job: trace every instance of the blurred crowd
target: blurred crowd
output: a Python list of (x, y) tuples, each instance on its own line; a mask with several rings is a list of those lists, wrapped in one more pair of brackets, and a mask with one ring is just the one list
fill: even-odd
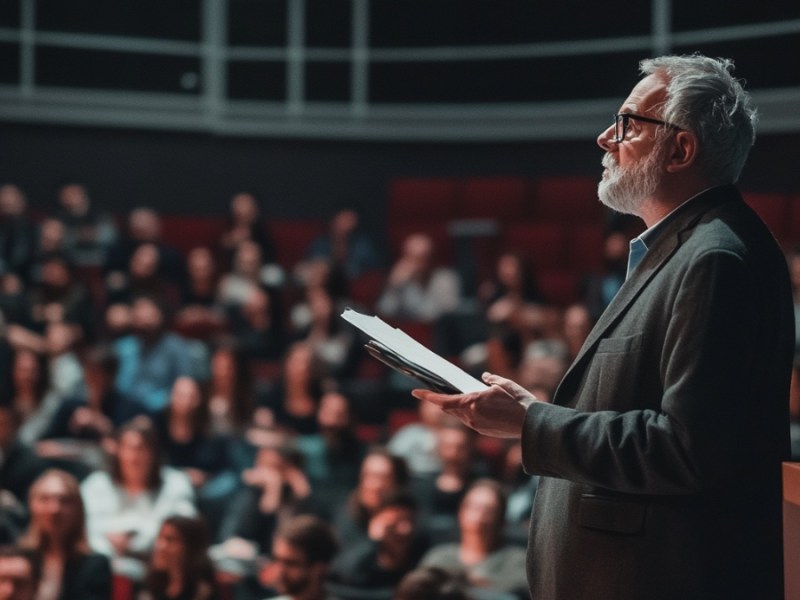
[[(8, 183), (0, 189), (0, 584), (17, 581), (9, 598), (168, 598), (172, 599), (351, 598), (525, 599), (525, 539), (537, 480), (521, 472), (519, 444), (477, 436), (430, 405), (417, 405), (409, 393), (415, 383), (383, 367), (363, 351), (364, 338), (338, 316), (346, 306), (376, 313), (477, 375), (486, 370), (515, 379), (542, 400), (548, 401), (598, 316), (624, 281), (627, 252), (625, 231), (610, 226), (604, 245), (604, 269), (584, 275), (580, 304), (554, 306), (543, 297), (525, 257), (501, 251), (472, 298), (465, 293), (457, 267), (441, 262), (433, 240), (422, 231), (408, 236), (391, 262), (359, 227), (359, 213), (345, 207), (330, 218), (328, 232), (312, 242), (298, 264), (280, 264), (257, 198), (246, 192), (232, 196), (226, 230), (211, 244), (183, 253), (162, 236), (159, 211), (142, 206), (121, 219), (94, 205), (84, 185), (69, 183), (60, 188), (55, 208), (33, 215), (22, 190)], [(354, 300), (350, 289), (373, 281), (371, 293)]]

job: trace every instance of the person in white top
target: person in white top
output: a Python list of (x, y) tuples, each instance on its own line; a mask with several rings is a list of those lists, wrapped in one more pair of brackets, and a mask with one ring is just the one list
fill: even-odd
[(81, 494), (86, 507), (89, 544), (93, 550), (112, 557), (112, 571), (135, 580), (141, 579), (144, 572), (143, 558), (150, 552), (163, 520), (170, 515), (194, 516), (197, 512), (193, 488), (187, 475), (173, 468), (160, 466), (155, 430), (147, 417), (138, 417), (121, 428), (117, 438), (117, 451), (112, 460), (111, 473), (97, 471), (88, 476), (81, 484)]

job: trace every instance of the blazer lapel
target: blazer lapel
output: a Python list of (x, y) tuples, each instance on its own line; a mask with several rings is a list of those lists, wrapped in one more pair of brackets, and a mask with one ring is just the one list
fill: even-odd
[(630, 277), (625, 282), (590, 332), (579, 353), (566, 373), (553, 396), (553, 404), (564, 404), (573, 395), (568, 391), (571, 384), (577, 385), (584, 368), (599, 341), (605, 336), (608, 330), (617, 324), (641, 293), (681, 245), (685, 232), (693, 228), (705, 213), (715, 206), (731, 199), (740, 197), (734, 186), (721, 186), (702, 193), (680, 210), (660, 234)]

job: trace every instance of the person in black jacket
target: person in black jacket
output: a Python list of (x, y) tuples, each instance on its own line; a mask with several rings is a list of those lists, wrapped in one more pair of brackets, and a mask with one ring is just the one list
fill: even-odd
[(111, 593), (111, 572), (108, 558), (90, 551), (86, 537), (84, 509), (77, 480), (71, 475), (63, 471), (52, 469), (42, 474), (33, 484), (30, 491), (29, 506), (31, 520), (27, 531), (19, 542), (22, 547), (37, 551), (42, 556), (42, 573), (37, 600), (107, 600)]

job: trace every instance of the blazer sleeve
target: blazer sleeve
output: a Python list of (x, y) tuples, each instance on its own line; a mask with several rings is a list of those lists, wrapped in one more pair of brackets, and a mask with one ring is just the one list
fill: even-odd
[[(763, 411), (776, 415), (779, 403), (788, 401), (766, 387), (770, 371), (769, 362), (782, 345), (774, 313), (780, 313), (781, 302), (765, 300), (767, 294), (778, 295), (775, 290), (763, 290), (765, 279), (756, 275), (740, 254), (718, 249), (701, 252), (688, 266), (673, 295), (664, 294), (665, 302), (672, 297), (664, 330), (653, 332), (659, 339), (649, 342), (663, 345), (657, 370), (662, 381), (663, 397), (637, 400), (636, 406), (661, 407), (657, 409), (583, 412), (563, 406), (535, 403), (527, 410), (522, 440), (525, 471), (627, 493), (678, 494), (695, 493), (730, 482), (752, 456), (754, 419)], [(618, 368), (618, 372), (606, 374), (615, 386), (636, 385), (637, 373)], [(759, 436), (780, 436), (780, 431), (759, 431)], [(577, 395), (594, 393), (584, 385)]]

